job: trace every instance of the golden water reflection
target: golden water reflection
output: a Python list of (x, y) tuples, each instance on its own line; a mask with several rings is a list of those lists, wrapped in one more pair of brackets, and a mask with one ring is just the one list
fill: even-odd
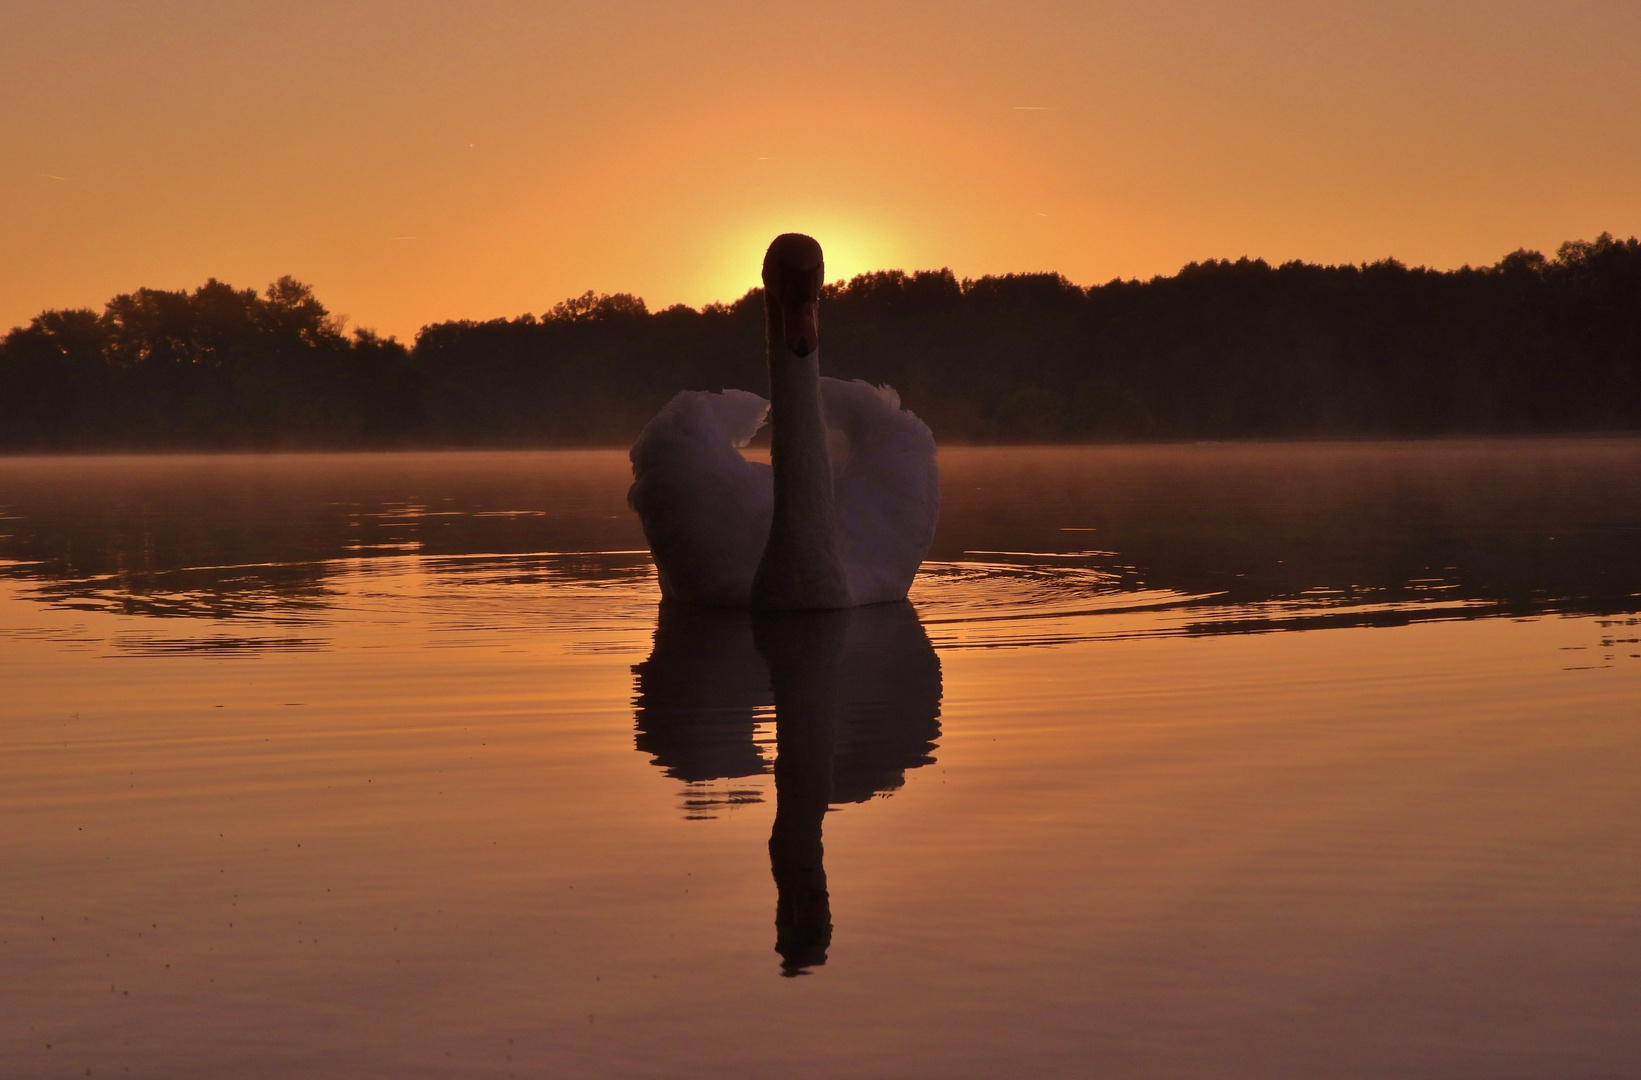
[(942, 533), (910, 606), (786, 623), (663, 608), (623, 499), (627, 465), (619, 453), (0, 460), (0, 1075), (596, 1077), (1381, 1076), (1626, 1075), (1641, 1045), (1641, 442), (1548, 443), (945, 451)]

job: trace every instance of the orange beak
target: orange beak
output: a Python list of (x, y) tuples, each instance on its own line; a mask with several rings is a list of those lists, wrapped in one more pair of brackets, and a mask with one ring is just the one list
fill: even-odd
[(812, 301), (786, 307), (783, 312), (783, 328), (785, 344), (788, 350), (800, 358), (806, 357), (818, 348), (818, 302)]

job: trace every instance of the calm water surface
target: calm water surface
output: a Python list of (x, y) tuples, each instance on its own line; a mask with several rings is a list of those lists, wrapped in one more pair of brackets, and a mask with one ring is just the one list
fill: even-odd
[(0, 459), (0, 1075), (178, 1077), (1634, 1077), (1641, 1045), (1641, 442), (944, 450), (942, 530), (909, 605), (806, 618), (662, 610), (617, 453)]

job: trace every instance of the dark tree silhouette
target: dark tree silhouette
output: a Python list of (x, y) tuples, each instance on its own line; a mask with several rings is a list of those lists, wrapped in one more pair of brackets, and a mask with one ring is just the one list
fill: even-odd
[(308, 287), (285, 276), (260, 294), (211, 280), (190, 293), (145, 289), (113, 298), (100, 316), (89, 310), (48, 311), (7, 335), (0, 347), (0, 445), (16, 449), (196, 448), (393, 445), (422, 434), (420, 382), (404, 346), (361, 329), (347, 337)]
[[(948, 442), (1522, 434), (1641, 430), (1641, 242), (1602, 236), (1563, 244), (1553, 258), (1522, 249), (1487, 267), (1441, 272), (1385, 261), (1353, 267), (1240, 260), (1192, 263), (1173, 276), (1080, 288), (1054, 273), (958, 279), (949, 270), (869, 273), (825, 289), (822, 362), (828, 374), (888, 383)], [(89, 310), (47, 311), (0, 341), (0, 447), (15, 450), (188, 447), (625, 445), (678, 389), (765, 388), (759, 292), (729, 304), (650, 311), (637, 296), (584, 293), (537, 316), (434, 324), (420, 330), (413, 350), (363, 330), (347, 336), (305, 285), (284, 277), (259, 295), (211, 280), (191, 294), (144, 289), (112, 299), (101, 316)]]

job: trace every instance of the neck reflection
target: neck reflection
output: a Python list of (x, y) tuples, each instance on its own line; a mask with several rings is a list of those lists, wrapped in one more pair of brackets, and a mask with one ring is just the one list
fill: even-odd
[[(783, 975), (797, 975), (826, 962), (832, 932), (822, 838), (823, 818), (830, 807), (892, 792), (904, 783), (905, 771), (929, 763), (939, 732), (941, 678), (939, 662), (910, 604), (902, 603), (833, 611), (753, 613), (662, 605), (651, 656), (636, 667), (636, 745), (669, 775), (691, 785), (774, 772), (777, 806), (769, 846), (777, 893), (777, 944)], [(708, 817), (726, 802), (757, 801), (757, 790), (731, 790), (706, 798), (686, 796), (685, 816)], [(776, 754), (772, 769), (757, 745), (758, 723), (774, 709)]]

